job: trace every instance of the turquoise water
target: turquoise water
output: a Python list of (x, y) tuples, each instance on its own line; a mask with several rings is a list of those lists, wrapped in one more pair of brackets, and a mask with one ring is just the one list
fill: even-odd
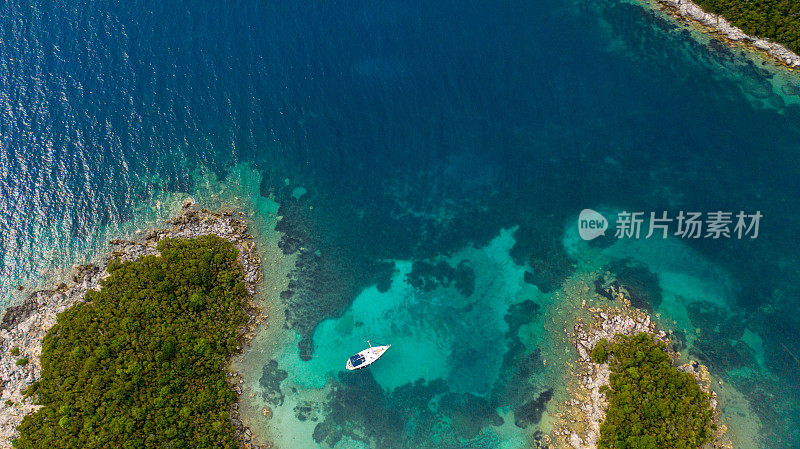
[[(330, 379), (340, 379), (345, 387), (332, 386), (335, 392), (322, 407), (330, 413), (327, 418), (319, 417), (321, 430), (306, 433), (275, 429), (281, 436), (277, 443), (283, 447), (310, 447), (320, 438), (334, 444), (339, 437), (356, 439), (365, 432), (374, 432), (372, 445), (390, 447), (400, 444), (454, 444), (463, 440), (483, 441), (493, 447), (521, 447), (525, 441), (520, 428), (513, 426), (498, 426), (504, 419), (514, 421), (507, 411), (512, 406), (521, 407), (519, 400), (501, 404), (509, 368), (506, 358), (513, 343), (520, 343), (518, 326), (508, 314), (515, 308), (522, 312), (535, 312), (543, 298), (537, 288), (523, 282), (523, 268), (514, 264), (508, 253), (514, 242), (511, 231), (505, 230), (484, 248), (468, 248), (444, 259), (427, 262), (393, 261), (394, 272), (385, 290), (372, 286), (362, 290), (340, 317), (320, 322), (314, 333), (314, 357), (306, 363), (292, 353), (280, 354), (277, 366), (292, 367), (285, 382), (287, 390), (283, 404), (274, 408), (275, 418), (292, 430), (292, 421), (296, 419), (297, 406), (324, 388)], [(342, 373), (343, 355), (358, 352), (366, 346), (366, 339), (375, 344), (394, 344), (381, 360), (365, 372)], [(463, 275), (450, 283), (433, 275), (419, 276), (421, 262), (435, 266), (461, 267)], [(528, 349), (524, 344), (513, 352), (530, 355), (535, 346)], [(378, 402), (370, 404), (355, 404), (363, 395)], [(374, 397), (383, 391), (394, 392), (385, 401)], [(409, 283), (409, 279), (426, 283), (422, 291)], [(266, 373), (260, 381), (267, 381)]]
[[(275, 441), (278, 447), (453, 447), (524, 447), (550, 429), (573, 352), (562, 336), (583, 289), (607, 270), (637, 288), (637, 302), (674, 333), (684, 355), (707, 363), (717, 383), (723, 409), (739, 447), (800, 447), (797, 374), (800, 364), (800, 256), (796, 243), (800, 165), (800, 78), (769, 63), (681, 27), (662, 14), (635, 3), (612, 1), (456, 1), (233, 2), (69, 2), (7, 2), (0, 7), (0, 297), (4, 305), (22, 299), (16, 286), (49, 287), (73, 264), (99, 259), (109, 238), (131, 235), (162, 222), (189, 196), (210, 207), (229, 205), (247, 209), (263, 255), (266, 282), (260, 299), (270, 314), (269, 325), (235, 364), (245, 379), (244, 409), (258, 439)], [(588, 207), (614, 216), (618, 211), (762, 211), (759, 239), (579, 240), (575, 227), (578, 213)], [(345, 359), (367, 342), (394, 345), (376, 365), (354, 374), (343, 371)]]

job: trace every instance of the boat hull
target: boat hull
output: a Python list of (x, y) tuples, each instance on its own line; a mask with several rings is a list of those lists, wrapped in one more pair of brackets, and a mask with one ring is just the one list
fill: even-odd
[(377, 346), (368, 348), (351, 357), (346, 364), (346, 369), (351, 371), (361, 369), (375, 362), (388, 350), (391, 345), (386, 345), (384, 346)]

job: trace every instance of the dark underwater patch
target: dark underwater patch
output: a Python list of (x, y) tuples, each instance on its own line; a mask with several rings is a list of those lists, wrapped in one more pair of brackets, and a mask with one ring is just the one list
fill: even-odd
[(309, 401), (304, 401), (295, 406), (294, 410), (295, 416), (301, 422), (309, 420), (313, 422), (317, 422), (319, 410), (316, 404)]
[(388, 399), (369, 371), (360, 371), (356, 373), (341, 373), (327, 397), (324, 408), (326, 412), (325, 418), (315, 428), (313, 436), (318, 443), (324, 442), (331, 446), (335, 445), (344, 436), (378, 447), (393, 447), (402, 436), (405, 421), (395, 408), (391, 407)]
[(681, 329), (674, 329), (669, 331), (669, 338), (673, 351), (678, 352), (683, 351), (687, 344), (686, 333)]
[(526, 349), (518, 335), (519, 327), (532, 321), (540, 312), (540, 305), (530, 300), (526, 300), (511, 306), (504, 318), (509, 325), (509, 330), (506, 334), (506, 338), (510, 341), (507, 352), (504, 356), (500, 375), (493, 388), (490, 396), (493, 404), (497, 407), (509, 405), (515, 413), (515, 423), (518, 427), (525, 428), (539, 422), (547, 403), (552, 397), (552, 389), (546, 388), (542, 392), (542, 386), (537, 383), (536, 375), (542, 372), (545, 367), (542, 362), (539, 348), (534, 349), (531, 353), (526, 354)]
[(714, 53), (717, 57), (730, 62), (735, 58), (735, 54), (731, 49), (730, 45), (716, 38), (712, 37), (708, 45), (710, 51)]
[(614, 301), (616, 299), (613, 293), (619, 291), (620, 285), (618, 281), (614, 280), (607, 280), (604, 275), (600, 275), (597, 279), (594, 280), (594, 289), (597, 294), (601, 296), (610, 301)]
[(477, 437), (481, 430), (490, 425), (495, 426), (499, 426), (503, 424), (503, 420), (497, 413), (494, 405), (486, 399), (470, 394), (446, 394), (440, 401), (438, 410), (451, 420), (453, 429), (459, 438), (470, 439)]
[[(764, 346), (766, 362), (771, 371), (799, 388), (796, 381), (800, 367), (800, 340), (795, 336), (800, 335), (800, 318), (796, 311), (789, 310), (789, 304), (772, 310), (764, 316), (759, 332), (765, 342)], [(794, 336), (794, 338), (786, 338), (786, 336)]]
[(280, 387), (281, 382), (288, 377), (287, 371), (279, 368), (277, 360), (271, 360), (263, 367), (262, 374), (259, 380), (259, 385), (261, 388), (261, 396), (266, 402), (274, 406), (279, 406), (283, 404), (285, 396)]
[(629, 294), (629, 298), (632, 306), (649, 311), (656, 309), (662, 302), (662, 292), (657, 275), (649, 270), (644, 264), (638, 263), (630, 259), (621, 260), (613, 262), (606, 266), (605, 270), (613, 273), (616, 282), (627, 290)]
[(475, 285), (475, 275), (474, 271), (467, 260), (463, 260), (455, 267), (451, 266), (445, 261), (441, 261), (434, 263), (423, 261), (415, 261), (412, 266), (412, 270), (407, 276), (406, 280), (413, 287), (419, 291), (424, 292), (428, 292), (440, 288), (448, 287), (454, 284), (456, 288), (463, 296), (467, 297), (471, 296), (474, 291)]
[(732, 315), (726, 310), (707, 302), (692, 302), (686, 308), (693, 326), (700, 330), (700, 335), (690, 350), (690, 354), (702, 363), (719, 372), (726, 372), (744, 366), (755, 366), (751, 350), (745, 343), (740, 341), (744, 331), (744, 323), (740, 316)]
[(540, 219), (521, 226), (514, 234), (515, 244), (510, 253), (513, 260), (519, 265), (529, 264), (533, 271), (525, 271), (523, 280), (527, 283), (536, 285), (539, 290), (545, 293), (551, 292), (558, 288), (574, 269), (574, 262), (567, 254), (561, 241), (563, 230), (557, 226), (554, 219)]
[(524, 300), (524, 301), (511, 305), (508, 311), (504, 316), (504, 320), (509, 324), (509, 330), (506, 335), (507, 337), (514, 338), (521, 326), (530, 322), (540, 312), (541, 306), (537, 303), (531, 300)]
[(339, 315), (365, 286), (373, 284), (385, 289), (390, 285), (393, 263), (355, 255), (358, 251), (354, 247), (329, 245), (320, 237), (304, 202), (292, 197), (282, 199), (278, 212), (281, 218), (276, 225), (276, 230), (284, 233), (280, 245), (284, 254), (297, 254), (297, 260), (291, 273), (288, 288), (280, 296), (285, 305), (285, 325), (301, 334), (300, 349), (301, 359), (308, 361), (313, 353), (311, 337), (317, 324), (327, 318)]
[(526, 402), (517, 408), (514, 409), (515, 419), (515, 423), (518, 427), (525, 428), (540, 421), (547, 404), (553, 396), (553, 389), (550, 388), (540, 393), (536, 398)]

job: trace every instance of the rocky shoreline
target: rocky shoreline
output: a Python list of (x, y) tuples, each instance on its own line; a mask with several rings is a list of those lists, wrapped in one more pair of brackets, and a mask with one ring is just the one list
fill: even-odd
[[(133, 261), (147, 255), (158, 254), (156, 246), (159, 241), (168, 238), (188, 239), (213, 234), (230, 241), (239, 251), (237, 259), (242, 266), (245, 284), (250, 294), (255, 294), (262, 281), (261, 260), (257, 253), (253, 236), (248, 233), (243, 213), (230, 211), (211, 212), (205, 209), (196, 210), (191, 199), (184, 201), (182, 213), (166, 222), (169, 227), (141, 233), (141, 237), (135, 240), (114, 240), (110, 242), (112, 249), (107, 255), (100, 266), (92, 264), (75, 266), (68, 282), (63, 282), (51, 290), (43, 290), (30, 293), (21, 304), (7, 308), (0, 313), (0, 449), (12, 448), (11, 441), (19, 435), (16, 428), (24, 416), (38, 409), (31, 399), (23, 399), (25, 390), (40, 377), (41, 367), (39, 359), (42, 350), (41, 343), (46, 333), (56, 322), (57, 314), (83, 300), (87, 290), (100, 290), (100, 281), (109, 276), (106, 267), (109, 260), (118, 258), (124, 261)], [(251, 302), (245, 310), (249, 318), (248, 322), (240, 331), (241, 343), (245, 345), (254, 334), (255, 328), (267, 318), (258, 306)], [(250, 443), (251, 432), (238, 420), (238, 402), (233, 404), (231, 415), (237, 438), (245, 448), (258, 448)], [(227, 377), (232, 388), (240, 395), (242, 379), (232, 373), (228, 373)]]
[[(601, 387), (609, 384), (610, 369), (607, 363), (597, 364), (591, 361), (590, 352), (601, 339), (612, 341), (617, 334), (630, 336), (645, 332), (666, 344), (667, 351), (674, 363), (678, 363), (680, 356), (671, 343), (668, 334), (662, 330), (658, 330), (650, 316), (642, 310), (632, 307), (625, 288), (614, 284), (606, 291), (619, 302), (622, 306), (610, 307), (584, 307), (592, 315), (589, 323), (579, 319), (575, 325), (572, 341), (578, 352), (578, 358), (573, 377), (568, 387), (569, 399), (562, 407), (559, 413), (559, 422), (555, 427), (553, 433), (554, 447), (560, 449), (596, 449), (600, 436), (600, 426), (605, 418), (605, 411), (608, 405), (605, 394), (600, 391)], [(732, 445), (724, 438), (728, 428), (720, 421), (717, 394), (711, 389), (712, 381), (708, 368), (695, 362), (678, 365), (679, 370), (694, 376), (702, 390), (710, 394), (716, 435), (708, 447), (716, 449), (732, 449)]]
[(699, 25), (705, 30), (722, 37), (731, 42), (742, 44), (765, 53), (778, 62), (790, 68), (800, 68), (800, 56), (783, 46), (767, 39), (748, 35), (739, 28), (733, 25), (722, 16), (706, 12), (699, 6), (691, 0), (656, 0), (658, 4), (664, 7), (670, 14), (679, 18), (686, 19)]

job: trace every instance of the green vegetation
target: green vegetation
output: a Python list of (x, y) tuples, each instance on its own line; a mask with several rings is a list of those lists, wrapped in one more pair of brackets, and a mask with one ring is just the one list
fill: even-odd
[(16, 346), (12, 348), (11, 348), (10, 352), (12, 356), (17, 356), (20, 354), (20, 350), (18, 346), (17, 348)]
[(5, 403), (9, 407), (14, 405), (14, 402), (10, 400), (6, 400)]
[(157, 245), (162, 257), (148, 256), (134, 262), (110, 264), (111, 276), (105, 280), (101, 291), (87, 293), (87, 301), (60, 313), (57, 324), (47, 333), (43, 343), (41, 380), (30, 388), (27, 395), (37, 395), (42, 408), (25, 418), (18, 428), (22, 435), (13, 442), (15, 448), (237, 448), (229, 411), (236, 397), (225, 379), (225, 362), (238, 346), (237, 328), (247, 322), (243, 309), (247, 295), (233, 245), (219, 238), (208, 236), (190, 240), (163, 240)]
[(25, 366), (29, 363), (29, 359), (26, 357), (22, 357), (16, 361), (16, 365), (19, 366)]
[(604, 389), (610, 404), (606, 417), (600, 428), (601, 437), (598, 445), (598, 449), (682, 449), (697, 448), (711, 439), (711, 412), (709, 395), (701, 390), (693, 376), (678, 370), (672, 364), (664, 343), (656, 340), (648, 334), (642, 333), (635, 336), (617, 335), (609, 350), (610, 388)]
[(607, 339), (603, 338), (598, 342), (592, 350), (590, 354), (590, 358), (592, 362), (597, 364), (601, 364), (606, 362), (608, 357), (608, 345), (609, 343)]
[(800, 53), (800, 2), (792, 0), (695, 0), (697, 4), (707, 11), (721, 15), (748, 34), (752, 36), (765, 37), (779, 43), (783, 44), (796, 53)]

